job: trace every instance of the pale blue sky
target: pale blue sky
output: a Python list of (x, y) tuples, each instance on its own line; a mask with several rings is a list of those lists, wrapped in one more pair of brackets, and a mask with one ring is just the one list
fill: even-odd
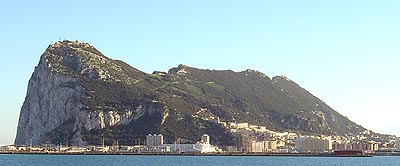
[(84, 1), (73, 0), (67, 1), (42, 0), (34, 1), (13, 0), (0, 2), (0, 55), (1, 89), (0, 144), (13, 144), (20, 110), (25, 96), (28, 81), (42, 54), (48, 45), (60, 39), (78, 40), (88, 42), (113, 59), (120, 59), (141, 70), (149, 73), (155, 70), (166, 71), (170, 68), (182, 64), (200, 68), (215, 69), (230, 69), (236, 71), (248, 69), (256, 69), (270, 76), (285, 75), (327, 103), (340, 113), (359, 124), (377, 132), (400, 135), (399, 109), (398, 98), (400, 79), (397, 73), (400, 69), (400, 1), (379, 0), (337, 0), (333, 1), (315, 0), (286, 0), (274, 1), (270, 0), (250, 1), (223, 0), (163, 1), (113, 1), (101, 2), (92, 0)]

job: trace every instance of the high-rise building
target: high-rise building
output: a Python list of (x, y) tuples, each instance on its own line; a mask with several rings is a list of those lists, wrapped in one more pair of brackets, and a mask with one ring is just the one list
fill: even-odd
[(378, 151), (379, 149), (379, 144), (377, 142), (373, 141), (369, 141), (367, 145), (367, 149), (365, 150), (372, 151)]
[(251, 147), (250, 151), (253, 152), (264, 152), (265, 150), (264, 145), (264, 141), (257, 141), (259, 142), (255, 141), (252, 141), (251, 146)]
[(251, 143), (251, 147), (249, 151), (250, 152), (276, 152), (277, 150), (277, 141), (252, 141)]
[(400, 153), (400, 136), (398, 139), (397, 137), (396, 146), (396, 151), (399, 151)]
[(236, 149), (236, 150), (241, 152), (243, 149), (243, 136), (241, 135), (235, 135), (234, 138), (233, 143), (234, 141), (234, 146)]
[(332, 145), (328, 145), (332, 142), (329, 140), (316, 137), (308, 136), (303, 136), (296, 138), (295, 143), (296, 150), (300, 152), (322, 152), (327, 151), (332, 149)]
[(156, 146), (160, 146), (160, 145), (164, 144), (163, 137), (163, 136), (164, 135), (160, 134), (155, 138)]
[(152, 135), (150, 134), (146, 136), (146, 146), (150, 147), (153, 146), (160, 146), (164, 144), (163, 139), (163, 135), (161, 134), (156, 135), (158, 134), (156, 134)]

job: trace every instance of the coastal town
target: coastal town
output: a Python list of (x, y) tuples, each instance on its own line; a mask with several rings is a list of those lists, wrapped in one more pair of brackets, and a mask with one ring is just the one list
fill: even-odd
[(165, 143), (163, 134), (148, 134), (145, 140), (135, 142), (134, 144), (129, 146), (119, 145), (117, 140), (113, 145), (104, 145), (104, 140), (102, 145), (92, 146), (81, 146), (83, 147), (63, 145), (62, 144), (56, 145), (48, 143), (39, 146), (27, 145), (22, 146), (8, 145), (0, 145), (0, 153), (27, 153), (50, 154), (176, 154), (211, 155), (215, 154), (236, 155), (327, 155), (331, 154), (336, 155), (354, 156), (373, 155), (400, 155), (400, 139), (393, 136), (389, 136), (384, 138), (367, 130), (354, 136), (309, 135), (302, 135), (297, 133), (287, 132), (278, 132), (269, 130), (266, 126), (253, 125), (248, 123), (234, 123), (218, 122), (233, 134), (234, 144), (230, 146), (221, 146), (213, 145), (209, 135), (205, 134), (195, 143), (182, 143), (178, 140), (171, 143)]

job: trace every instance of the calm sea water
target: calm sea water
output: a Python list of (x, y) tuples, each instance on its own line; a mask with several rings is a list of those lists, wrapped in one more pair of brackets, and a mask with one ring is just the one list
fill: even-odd
[(274, 157), (252, 156), (139, 156), (97, 155), (0, 155), (0, 165), (33, 166), (68, 166), (83, 165), (87, 166), (94, 165), (113, 165), (117, 166), (126, 165), (146, 165), (169, 166), (183, 165), (194, 166), (216, 165), (221, 166), (246, 165), (250, 165), (257, 166), (255, 165), (298, 166), (400, 166), (400, 157), (375, 157), (361, 158), (341, 157), (337, 158), (331, 157)]

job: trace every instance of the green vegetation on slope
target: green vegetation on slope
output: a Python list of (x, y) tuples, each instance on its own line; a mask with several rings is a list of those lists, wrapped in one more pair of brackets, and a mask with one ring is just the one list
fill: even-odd
[(251, 124), (262, 125), (272, 130), (322, 134), (336, 134), (340, 135), (355, 134), (365, 129), (341, 115), (317, 98), (293, 82), (283, 77), (276, 77), (272, 79), (257, 71), (247, 70), (242, 72), (206, 70), (197, 69), (182, 65), (172, 69), (167, 73), (159, 73), (147, 74), (136, 69), (123, 62), (109, 59), (93, 48), (87, 46), (76, 44), (71, 49), (66, 43), (62, 43), (60, 47), (51, 50), (50, 62), (52, 70), (61, 74), (70, 75), (77, 78), (79, 85), (85, 89), (85, 97), (80, 100), (87, 107), (82, 111), (90, 111), (103, 110), (118, 111), (135, 110), (138, 106), (147, 104), (155, 101), (170, 112), (164, 123), (162, 112), (150, 115), (145, 114), (140, 118), (125, 125), (112, 126), (101, 129), (94, 129), (90, 131), (84, 131), (84, 140), (92, 144), (99, 144), (103, 136), (109, 144), (114, 140), (118, 140), (123, 144), (130, 144), (150, 133), (163, 133), (168, 141), (173, 141), (179, 138), (195, 141), (199, 139), (202, 134), (206, 133), (210, 135), (214, 142), (222, 144), (231, 144), (231, 135), (219, 124), (213, 121), (218, 118), (222, 121), (229, 122), (247, 122)]

